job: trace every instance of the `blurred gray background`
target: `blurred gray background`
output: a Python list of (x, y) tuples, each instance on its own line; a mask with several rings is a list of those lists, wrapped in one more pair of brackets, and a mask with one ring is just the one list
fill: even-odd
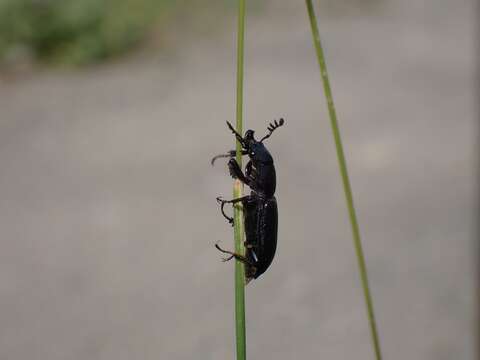
[[(233, 148), (233, 139), (224, 122), (235, 118), (235, 2), (220, 12), (186, 6), (136, 50), (93, 66), (69, 67), (36, 60), (29, 46), (15, 46), (6, 57), (7, 68), (0, 79), (0, 359), (9, 360), (234, 359), (233, 262), (222, 264), (215, 242), (232, 249), (232, 230), (220, 215), (215, 196), (231, 197), (232, 185), (224, 161), (212, 168), (209, 163), (212, 156)], [(385, 359), (474, 359), (476, 334), (475, 209), (477, 115), (475, 111), (475, 8), (473, 0), (345, 1), (316, 3), (358, 214)], [(368, 325), (330, 126), (303, 1), (276, 0), (248, 9), (246, 41), (245, 126), (262, 135), (271, 120), (284, 116), (287, 122), (268, 142), (275, 159), (278, 177), (277, 194), (280, 221), (277, 257), (268, 272), (247, 287), (247, 346), (250, 359), (373, 359)]]

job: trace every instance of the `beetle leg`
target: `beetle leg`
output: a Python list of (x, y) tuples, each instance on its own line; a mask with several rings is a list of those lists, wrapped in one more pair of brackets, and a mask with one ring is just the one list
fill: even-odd
[(226, 258), (222, 258), (222, 262), (227, 262), (231, 260), (231, 259), (235, 257), (232, 255)]
[(234, 204), (238, 202), (242, 202), (247, 201), (251, 199), (251, 195), (247, 195), (239, 198), (237, 198), (230, 200), (225, 200), (220, 197), (218, 197), (216, 198), (219, 203), (229, 203)]
[(241, 134), (239, 134), (231, 124), (227, 120), (227, 125), (228, 127), (232, 132), (235, 136), (237, 140), (242, 146), (243, 147), (245, 147), (245, 142)]
[[(249, 182), (251, 184), (252, 184), (256, 183), (257, 173), (256, 169), (253, 166), (253, 165), (252, 161), (249, 161), (246, 166), (245, 169), (245, 176)], [(251, 185), (248, 186), (252, 187)]]
[[(229, 153), (224, 154), (220, 154), (212, 158), (211, 163), (212, 167), (213, 166), (215, 161), (219, 158), (234, 158), (236, 155), (236, 150), (231, 150), (227, 152)], [(244, 150), (242, 150), (241, 153), (242, 156), (247, 155), (248, 155), (248, 151)]]
[(233, 227), (234, 219), (231, 217), (230, 217), (225, 213), (224, 208), (225, 204), (229, 203), (234, 204), (238, 202), (242, 202), (251, 197), (248, 195), (243, 197), (242, 197), (231, 200), (224, 200), (220, 197), (218, 197), (216, 198), (217, 202), (221, 204), (221, 210), (222, 214), (228, 221)]
[(236, 159), (232, 158), (228, 161), (228, 166), (230, 174), (234, 179), (240, 179), (243, 183), (244, 181), (243, 180), (245, 177)]
[(221, 197), (217, 197), (216, 199), (221, 205), (221, 212), (222, 214), (228, 221), (233, 227), (234, 219), (231, 217), (227, 216), (225, 212), (224, 211), (224, 205), (228, 202), (226, 201), (221, 199)]
[(218, 197), (216, 198), (217, 202), (221, 204), (221, 210), (222, 214), (228, 221), (233, 227), (234, 224), (234, 219), (225, 214), (224, 207), (226, 203), (229, 203), (234, 204), (240, 202), (248, 201), (251, 197), (252, 196), (248, 195), (242, 197), (231, 200), (224, 200), (220, 197)]
[(252, 173), (253, 169), (253, 165), (252, 161), (250, 161), (246, 164), (245, 169), (245, 175), (246, 177), (250, 177)]
[(231, 255), (229, 258), (226, 258), (222, 260), (224, 261), (228, 261), (232, 259), (233, 258), (237, 259), (237, 260), (242, 262), (245, 264), (250, 266), (254, 266), (245, 256), (226, 250), (222, 249), (218, 244), (215, 244), (215, 246), (220, 252)]
[(228, 165), (230, 174), (234, 179), (238, 179), (245, 184), (250, 187), (251, 187), (252, 182), (250, 178), (244, 175), (239, 165), (236, 160), (233, 158), (229, 160)]
[(235, 204), (239, 202), (244, 203), (242, 202), (247, 201), (249, 200), (251, 196), (249, 195), (245, 196), (242, 196), (242, 197), (231, 200), (223, 200), (221, 196), (217, 197), (217, 202), (221, 205), (220, 209), (222, 213), (222, 214), (228, 221), (233, 227), (233, 218), (229, 217), (226, 213), (225, 215), (225, 210), (223, 210), (223, 208), (225, 205), (226, 204)]

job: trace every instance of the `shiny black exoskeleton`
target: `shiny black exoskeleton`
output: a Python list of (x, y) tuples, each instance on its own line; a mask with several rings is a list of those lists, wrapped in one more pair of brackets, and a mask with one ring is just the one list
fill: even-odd
[(239, 202), (243, 203), (246, 239), (245, 243), (246, 251), (245, 256), (221, 249), (217, 244), (216, 246), (220, 251), (232, 255), (224, 261), (234, 258), (245, 263), (247, 284), (251, 279), (257, 278), (266, 271), (272, 262), (276, 251), (278, 223), (278, 207), (274, 195), (276, 187), (276, 174), (272, 156), (262, 142), (270, 137), (274, 130), (284, 124), (284, 120), (280, 118), (279, 122), (275, 121), (268, 126), (269, 133), (259, 141), (255, 140), (253, 130), (247, 130), (244, 137), (237, 133), (231, 124), (227, 122), (228, 126), (242, 146), (242, 155), (248, 155), (250, 159), (246, 166), (244, 174), (234, 157), (235, 150), (212, 158), (212, 165), (217, 158), (224, 157), (230, 157), (228, 164), (229, 170), (232, 177), (240, 180), (252, 189), (250, 195), (227, 201), (220, 198), (216, 199), (221, 205), (221, 213), (232, 225), (234, 220), (225, 214), (223, 206), (227, 203), (235, 204)]

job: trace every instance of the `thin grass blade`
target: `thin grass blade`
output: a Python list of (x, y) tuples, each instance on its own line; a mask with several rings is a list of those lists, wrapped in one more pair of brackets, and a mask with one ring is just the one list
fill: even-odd
[(354, 244), (357, 257), (361, 281), (365, 299), (372, 341), (375, 354), (377, 360), (382, 360), (380, 344), (374, 313), (373, 303), (370, 291), (366, 266), (361, 241), (360, 232), (354, 205), (353, 198), (343, 147), (330, 85), (325, 61), (320, 39), (318, 27), (313, 5), (311, 0), (306, 0), (306, 4), (310, 22), (313, 39), (319, 65), (332, 128), (337, 154), (349, 215), (352, 231)]
[[(245, 273), (244, 264), (236, 259), (235, 264), (235, 312), (236, 334), (236, 348), (237, 360), (246, 360), (246, 335), (245, 312)], [(237, 41), (237, 76), (236, 99), (236, 129), (239, 134), (243, 134), (243, 91), (244, 69), (244, 45), (245, 23), (245, 0), (238, 0), (238, 18)], [(242, 255), (245, 255), (244, 242), (244, 233), (243, 210), (240, 203), (234, 207), (234, 230), (235, 252)], [(243, 196), (243, 184), (237, 180), (234, 182), (233, 197), (236, 198)], [(239, 165), (242, 166), (241, 144), (236, 140), (236, 158)]]

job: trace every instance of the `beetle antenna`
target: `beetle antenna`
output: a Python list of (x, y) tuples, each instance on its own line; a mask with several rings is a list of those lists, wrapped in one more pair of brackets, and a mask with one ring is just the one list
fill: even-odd
[(280, 118), (278, 122), (276, 121), (278, 120), (274, 120), (274, 124), (270, 123), (268, 127), (269, 133), (265, 136), (259, 141), (260, 143), (262, 142), (271, 136), (274, 131), (275, 130), (279, 127), (284, 125), (285, 122), (283, 118)]
[(235, 130), (235, 129), (231, 124), (230, 122), (226, 121), (228, 128), (230, 129), (242, 146), (243, 148), (245, 145), (243, 137)]

